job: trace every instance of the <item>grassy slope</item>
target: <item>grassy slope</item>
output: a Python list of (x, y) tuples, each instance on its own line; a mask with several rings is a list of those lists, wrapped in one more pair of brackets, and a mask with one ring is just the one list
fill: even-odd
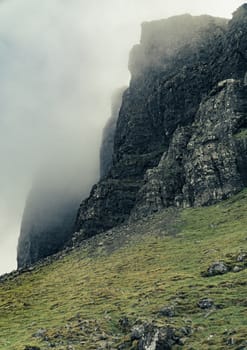
[[(113, 342), (112, 349), (127, 336), (122, 333), (117, 320), (126, 315), (133, 323), (138, 319), (154, 320), (159, 324), (171, 324), (175, 326), (192, 325), (195, 333), (185, 342), (184, 349), (227, 349), (226, 340), (232, 337), (236, 345), (229, 347), (237, 349), (237, 345), (247, 339), (246, 286), (247, 269), (236, 273), (230, 272), (224, 275), (206, 278), (201, 276), (201, 272), (206, 270), (211, 263), (218, 260), (233, 261), (235, 256), (242, 251), (247, 251), (247, 191), (244, 191), (231, 199), (211, 207), (195, 209), (186, 209), (177, 216), (172, 224), (171, 211), (165, 211), (156, 215), (148, 221), (133, 227), (134, 243), (129, 237), (120, 249), (107, 253), (100, 239), (96, 253), (92, 256), (89, 246), (84, 249), (77, 249), (63, 258), (45, 266), (41, 266), (12, 280), (4, 282), (0, 287), (0, 350), (23, 350), (25, 345), (38, 345), (42, 350), (48, 348), (48, 343), (31, 335), (42, 328), (46, 329), (45, 335), (48, 342), (57, 344), (56, 349), (69, 349), (68, 344), (72, 344), (74, 349), (96, 349), (105, 344), (105, 337)], [(221, 308), (214, 309), (211, 314), (197, 307), (197, 302), (204, 297), (211, 297)], [(156, 312), (166, 305), (175, 305), (176, 316), (171, 318), (159, 317)], [(128, 232), (132, 235), (132, 228)]]

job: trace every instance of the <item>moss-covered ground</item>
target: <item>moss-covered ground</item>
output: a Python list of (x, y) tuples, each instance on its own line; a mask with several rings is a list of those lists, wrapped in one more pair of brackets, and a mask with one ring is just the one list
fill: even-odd
[[(27, 345), (37, 346), (43, 350), (53, 348), (62, 350), (73, 349), (117, 349), (117, 345), (129, 337), (120, 326), (119, 320), (127, 316), (131, 324), (140, 320), (152, 321), (161, 325), (169, 324), (175, 327), (182, 327), (188, 325), (193, 328), (193, 334), (184, 341), (183, 349), (244, 349), (244, 344), (247, 339), (247, 275), (246, 262), (237, 262), (237, 256), (242, 252), (247, 252), (247, 190), (215, 206), (192, 209), (186, 209), (180, 212), (164, 211), (141, 223), (119, 229), (115, 239), (121, 242), (114, 247), (114, 234), (111, 238), (111, 249), (109, 249), (109, 237), (100, 236), (91, 247), (89, 242), (85, 248), (77, 248), (49, 264), (41, 265), (14, 278), (10, 278), (0, 284), (0, 350), (24, 350)], [(216, 261), (224, 261), (232, 266), (240, 266), (240, 271), (212, 277), (204, 277), (200, 274)], [(212, 309), (203, 310), (198, 307), (198, 301), (202, 298), (211, 298), (215, 305)], [(161, 316), (158, 311), (165, 306), (173, 306), (176, 314), (172, 317)], [(121, 241), (121, 235), (126, 238)]]

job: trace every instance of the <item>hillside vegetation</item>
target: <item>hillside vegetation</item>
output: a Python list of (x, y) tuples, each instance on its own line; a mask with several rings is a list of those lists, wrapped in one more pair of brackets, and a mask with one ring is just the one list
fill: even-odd
[[(78, 247), (67, 253), (62, 253), (49, 263), (40, 264), (16, 277), (10, 276), (0, 282), (0, 350), (6, 350), (43, 349), (53, 348), (62, 350), (95, 349), (117, 349), (120, 344), (126, 343), (126, 349), (137, 349), (137, 341), (128, 342), (132, 327), (143, 322), (151, 322), (159, 326), (167, 325), (185, 331), (181, 341), (174, 349), (247, 349), (247, 302), (246, 298), (247, 278), (246, 261), (247, 243), (247, 191), (245, 190), (232, 198), (210, 207), (180, 210), (171, 209), (162, 211), (149, 219), (116, 229), (90, 239), (83, 247)], [(227, 273), (209, 277), (205, 272), (216, 261), (222, 261), (229, 270)], [(197, 304), (204, 298), (211, 299), (213, 305), (205, 309)]]

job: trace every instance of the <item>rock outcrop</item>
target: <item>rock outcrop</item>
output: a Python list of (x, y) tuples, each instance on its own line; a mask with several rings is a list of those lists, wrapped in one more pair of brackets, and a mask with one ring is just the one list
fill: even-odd
[(180, 329), (175, 329), (169, 326), (163, 327), (158, 327), (153, 324), (149, 323), (145, 323), (143, 324), (135, 325), (132, 330), (130, 337), (130, 339), (125, 342), (118, 347), (118, 350), (125, 350), (129, 349), (138, 350), (171, 350), (175, 348), (182, 348), (187, 339), (190, 337), (193, 332), (192, 327), (183, 327)]
[(29, 194), (22, 219), (20, 236), (18, 241), (17, 258), (18, 268), (23, 268), (33, 264), (39, 260), (55, 253), (62, 249), (64, 245), (72, 236), (74, 223), (80, 200), (79, 198), (82, 194), (73, 190), (73, 188), (66, 186), (66, 175), (62, 180), (57, 178), (56, 174), (52, 175), (41, 175), (33, 185), (32, 189)]
[(246, 160), (246, 146), (245, 137), (241, 137), (241, 131), (246, 123), (247, 99), (247, 88), (238, 80), (229, 79), (219, 83), (201, 103), (195, 118), (195, 122), (189, 127), (179, 127), (174, 133), (168, 151), (164, 153), (157, 167), (149, 170), (145, 174), (144, 184), (138, 193), (136, 203), (131, 216), (137, 218), (170, 206), (184, 207), (210, 205), (218, 201), (229, 197), (242, 189), (246, 184), (247, 174), (245, 170)]
[(246, 78), (247, 66), (247, 4), (236, 10), (231, 21), (205, 16), (193, 17), (189, 15), (179, 16), (143, 24), (140, 44), (135, 46), (131, 51), (129, 65), (131, 76), (130, 86), (124, 93), (116, 127), (111, 168), (98, 184), (94, 186), (88, 199), (82, 202), (76, 220), (75, 230), (81, 233), (81, 238), (89, 237), (119, 224), (126, 220), (139, 218), (165, 207), (174, 206), (179, 207), (208, 205), (228, 197), (242, 189), (247, 184), (247, 164), (246, 160), (247, 132)]

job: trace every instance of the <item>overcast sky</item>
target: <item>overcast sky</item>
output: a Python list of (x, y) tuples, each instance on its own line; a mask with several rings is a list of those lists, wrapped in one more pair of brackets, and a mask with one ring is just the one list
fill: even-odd
[(25, 203), (26, 196), (31, 186), (33, 177), (46, 160), (51, 162), (58, 157), (66, 168), (73, 167), (83, 179), (81, 191), (89, 190), (92, 183), (96, 181), (98, 174), (98, 152), (102, 128), (110, 113), (110, 98), (116, 88), (128, 84), (129, 78), (127, 67), (129, 49), (140, 39), (140, 23), (147, 20), (163, 18), (182, 13), (207, 14), (230, 18), (232, 12), (243, 2), (235, 0), (174, 0), (170, 1), (160, 0), (6, 0), (0, 2), (0, 162), (1, 166), (0, 177), (0, 274), (16, 268), (16, 249), (21, 217)]

